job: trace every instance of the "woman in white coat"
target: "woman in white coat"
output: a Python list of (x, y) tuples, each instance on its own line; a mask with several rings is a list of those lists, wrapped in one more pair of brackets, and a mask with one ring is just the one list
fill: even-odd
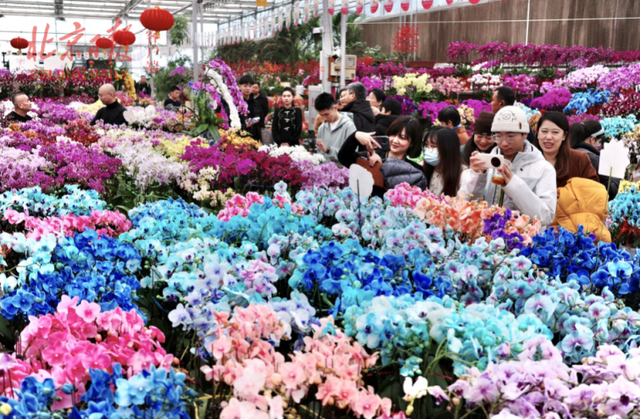
[(502, 155), (510, 164), (499, 170), (487, 169), (481, 156), (475, 151), (470, 158), (470, 173), (462, 188), (463, 193), (472, 194), (471, 199), (483, 198), (491, 205), (499, 205), (518, 211), (531, 217), (537, 217), (541, 222), (543, 228), (549, 225), (554, 219), (557, 201), (556, 176), (554, 167), (546, 161), (539, 150), (526, 140), (529, 128), (525, 113), (519, 108), (507, 105), (496, 113), (491, 129), (493, 138), (498, 146), (491, 151), (490, 155)]

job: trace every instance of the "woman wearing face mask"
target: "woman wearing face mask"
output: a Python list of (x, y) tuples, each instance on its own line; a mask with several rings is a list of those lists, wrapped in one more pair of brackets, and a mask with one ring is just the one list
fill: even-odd
[(468, 174), (468, 168), (462, 164), (462, 158), (459, 145), (459, 138), (456, 132), (450, 128), (438, 127), (434, 127), (425, 137), (423, 156), (423, 168), (428, 184), (428, 188), (434, 195), (439, 196), (443, 194), (447, 196), (456, 196), (462, 183), (462, 179)]
[[(598, 149), (601, 137), (604, 135), (604, 130), (599, 122), (594, 120), (587, 120), (581, 123), (571, 124), (569, 140), (572, 149), (586, 153), (597, 172), (599, 168), (599, 160), (600, 152)], [(601, 184), (609, 188), (609, 200), (613, 200), (617, 194), (620, 179), (598, 174), (599, 179)]]
[(496, 145), (491, 134), (491, 127), (495, 114), (487, 111), (482, 111), (479, 115), (474, 124), (473, 135), (462, 149), (462, 161), (466, 166), (470, 166), (470, 158), (474, 151), (481, 153), (490, 153)]
[[(368, 150), (369, 167), (379, 167), (384, 181), (384, 189), (391, 189), (403, 182), (425, 189), (428, 184), (420, 166), (409, 160), (409, 157), (414, 158), (420, 155), (422, 131), (419, 121), (413, 117), (403, 116), (395, 120), (390, 126), (387, 132), (389, 139), (389, 151), (387, 157), (383, 158), (376, 154), (376, 149), (380, 149), (380, 144), (371, 136), (375, 133), (356, 132), (350, 135), (345, 141), (338, 154), (339, 162), (346, 167), (350, 167), (360, 156), (357, 150), (360, 144)], [(373, 190), (377, 196), (385, 191)]]
[(589, 179), (599, 182), (598, 176), (587, 155), (584, 153), (571, 149), (568, 138), (569, 130), (569, 125), (567, 117), (563, 114), (559, 112), (547, 112), (539, 119), (537, 127), (537, 134), (535, 138), (534, 145), (541, 150), (546, 160), (553, 165), (556, 171), (557, 187), (564, 187), (571, 178), (577, 177)]

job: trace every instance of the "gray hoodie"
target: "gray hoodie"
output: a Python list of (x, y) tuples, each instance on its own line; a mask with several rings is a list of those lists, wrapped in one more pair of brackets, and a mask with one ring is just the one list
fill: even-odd
[(338, 163), (338, 152), (345, 141), (356, 129), (354, 122), (347, 116), (343, 114), (340, 114), (340, 118), (337, 122), (336, 127), (332, 130), (329, 123), (325, 122), (320, 125), (316, 138), (321, 139), (327, 148), (327, 153), (321, 152), (321, 153), (328, 161), (332, 161)]
[[(516, 210), (531, 217), (537, 217), (541, 222), (543, 228), (549, 225), (554, 220), (557, 202), (556, 173), (554, 167), (545, 160), (540, 150), (534, 147), (529, 141), (525, 140), (523, 152), (519, 152), (511, 163), (511, 170), (514, 176), (511, 180), (503, 189), (505, 196), (503, 202), (504, 207)], [(488, 170), (484, 173), (479, 173), (469, 170), (469, 175), (460, 190), (467, 194), (472, 194), (471, 199), (485, 199), (489, 205), (498, 205), (500, 187), (491, 182), (492, 170)], [(498, 154), (500, 147), (495, 147), (490, 154)]]

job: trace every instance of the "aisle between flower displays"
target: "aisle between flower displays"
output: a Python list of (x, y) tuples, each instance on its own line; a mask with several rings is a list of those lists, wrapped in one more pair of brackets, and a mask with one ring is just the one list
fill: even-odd
[[(387, 192), (384, 198), (359, 199), (348, 186), (348, 172), (299, 146), (267, 148), (233, 130), (245, 107), (230, 69), (218, 60), (208, 66), (209, 79), (191, 86), (196, 114), (191, 120), (155, 108), (151, 99), (119, 96), (129, 107), (129, 128), (88, 125), (100, 105), (89, 100), (35, 99), (37, 120), (17, 125), (3, 120), (0, 136), (1, 297), (0, 416), (11, 418), (278, 418), (577, 417), (639, 417), (639, 315), (640, 258), (587, 232), (541, 231), (539, 221), (509, 210), (458, 197), (437, 197), (404, 184)], [(395, 76), (391, 93), (411, 97), (417, 111), (432, 118), (441, 101), (454, 97), (426, 72)], [(638, 246), (638, 186), (625, 181), (610, 210), (608, 224), (618, 245)], [(632, 113), (603, 119), (608, 139), (623, 138), (632, 146), (639, 131)], [(227, 118), (230, 125), (217, 142), (181, 133), (187, 130), (205, 132)], [(459, 106), (468, 126), (488, 103), (479, 96)], [(624, 98), (603, 75), (593, 87), (607, 86), (606, 106)], [(222, 98), (230, 105), (230, 115), (211, 115)], [(579, 72), (596, 71), (586, 68), (556, 79), (552, 85), (563, 86)], [(576, 87), (570, 98), (594, 95)]]

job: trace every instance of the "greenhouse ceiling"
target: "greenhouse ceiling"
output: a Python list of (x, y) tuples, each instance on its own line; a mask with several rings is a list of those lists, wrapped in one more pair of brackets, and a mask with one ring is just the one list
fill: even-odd
[[(143, 11), (150, 7), (159, 6), (174, 14), (183, 14), (192, 15), (193, 0), (55, 0), (0, 0), (0, 15), (9, 16), (23, 16), (54, 17), (60, 19), (77, 18), (115, 19), (116, 17), (134, 19), (138, 19)], [(204, 6), (204, 23), (216, 23), (227, 20), (230, 16), (238, 16), (247, 12), (268, 10), (265, 7), (257, 9), (255, 0), (199, 0), (198, 3)], [(272, 0), (267, 0), (269, 7), (278, 4), (290, 3), (290, 1)]]

